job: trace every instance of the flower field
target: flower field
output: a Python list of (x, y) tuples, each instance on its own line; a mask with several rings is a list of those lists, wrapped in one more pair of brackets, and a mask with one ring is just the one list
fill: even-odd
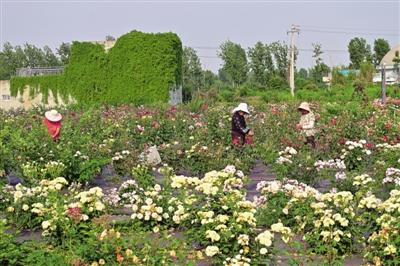
[[(242, 147), (232, 147), (230, 132), (232, 107), (227, 104), (135, 107), (129, 106), (86, 108), (73, 107), (60, 111), (64, 116), (60, 142), (54, 142), (48, 135), (42, 122), (44, 110), (0, 112), (0, 261), (2, 265), (248, 265), (345, 265), (347, 257), (358, 256), (359, 265), (400, 265), (400, 111), (398, 106), (389, 104), (384, 106), (354, 102), (343, 103), (311, 103), (317, 117), (317, 147), (314, 151), (303, 143), (305, 139), (296, 128), (300, 115), (297, 111), (298, 103), (252, 104), (247, 122), (254, 132), (254, 145)], [(256, 162), (266, 165), (274, 172), (275, 179), (260, 179), (254, 197), (249, 197), (249, 184), (253, 182), (252, 170)], [(163, 163), (156, 166), (147, 165), (144, 150), (156, 145)], [(28, 232), (37, 232), (38, 239), (21, 239)]]

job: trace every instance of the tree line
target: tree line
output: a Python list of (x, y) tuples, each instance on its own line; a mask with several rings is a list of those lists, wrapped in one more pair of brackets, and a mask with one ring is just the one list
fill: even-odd
[[(234, 87), (246, 84), (254, 87), (267, 88), (283, 88), (287, 87), (289, 64), (289, 48), (285, 43), (281, 42), (266, 43), (258, 42), (252, 47), (248, 48), (247, 51), (239, 44), (230, 41), (226, 41), (221, 45), (217, 55), (222, 59), (223, 63), (221, 67), (216, 75), (209, 71), (203, 71), (201, 67), (200, 61), (195, 50), (189, 47), (184, 47), (184, 56), (183, 60), (184, 70), (184, 90), (186, 95), (204, 88), (209, 88), (211, 84), (220, 83)], [(350, 40), (348, 47), (350, 63), (346, 68), (358, 70), (362, 68), (368, 68), (370, 72), (378, 65), (386, 53), (390, 50), (390, 46), (387, 40), (379, 38), (374, 41), (373, 51), (371, 51), (371, 47), (364, 38), (357, 37)], [(332, 71), (328, 65), (324, 63), (322, 56), (324, 52), (320, 43), (312, 43), (313, 51), (314, 66), (308, 69), (295, 69), (296, 73), (296, 79), (308, 80), (318, 84), (322, 83), (322, 79)], [(295, 49), (295, 63), (299, 52)]]
[(11, 76), (15, 75), (16, 69), (21, 68), (29, 67), (33, 68), (38, 67), (49, 67), (62, 66), (68, 63), (70, 53), (71, 43), (63, 43), (57, 48), (55, 54), (49, 46), (44, 46), (42, 49), (32, 44), (25, 43), (23, 46), (18, 45), (14, 46), (7, 41), (3, 46), (3, 47), (0, 53), (0, 80), (5, 80), (10, 79)]
[[(196, 50), (190, 47), (183, 47), (183, 91), (185, 99), (190, 99), (193, 93), (202, 90), (207, 89), (214, 85), (235, 87), (245, 84), (262, 88), (278, 88), (287, 87), (289, 63), (289, 47), (283, 42), (263, 43), (259, 42), (245, 50), (240, 44), (230, 41), (226, 41), (220, 45), (217, 55), (221, 58), (223, 63), (217, 74), (207, 70), (203, 70)], [(7, 41), (0, 52), (0, 79), (9, 79), (15, 72), (17, 68), (28, 67), (45, 67), (62, 66), (68, 63), (71, 47), (71, 43), (62, 43), (54, 53), (50, 47), (46, 46), (39, 48), (34, 45), (26, 43), (22, 46), (13, 46)], [(383, 57), (390, 49), (389, 43), (383, 39), (374, 40), (373, 52), (365, 39), (357, 37), (350, 40), (348, 47), (350, 63), (348, 67), (352, 69), (359, 69), (366, 63), (377, 66)], [(327, 75), (332, 70), (322, 61), (323, 50), (320, 43), (313, 43), (313, 52), (314, 66), (309, 69), (296, 69), (296, 78), (300, 79), (311, 80), (317, 84), (322, 82), (322, 77)], [(111, 36), (107, 36), (106, 40), (116, 40)], [(299, 51), (295, 49), (295, 62)]]

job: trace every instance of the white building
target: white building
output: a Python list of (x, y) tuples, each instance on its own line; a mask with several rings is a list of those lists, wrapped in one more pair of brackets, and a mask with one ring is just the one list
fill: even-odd
[(396, 51), (398, 51), (400, 57), (400, 45), (397, 45), (397, 46), (391, 49), (382, 59), (379, 65), (376, 69), (377, 69), (378, 73), (375, 74), (373, 78), (373, 82), (380, 82), (382, 81), (381, 72), (382, 65), (386, 66), (385, 67), (386, 84), (398, 84), (400, 80), (400, 75), (399, 71), (400, 63), (396, 68), (395, 64), (393, 60), (396, 56)]

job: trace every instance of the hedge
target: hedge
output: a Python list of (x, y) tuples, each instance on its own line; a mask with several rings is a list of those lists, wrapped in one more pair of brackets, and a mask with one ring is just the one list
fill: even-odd
[(89, 104), (97, 103), (118, 104), (123, 103), (146, 104), (156, 102), (167, 102), (169, 98), (169, 90), (173, 87), (182, 85), (182, 45), (178, 36), (173, 33), (162, 33), (152, 34), (133, 31), (120, 37), (112, 48), (107, 53), (102, 45), (88, 42), (73, 42), (69, 64), (65, 66), (65, 71), (63, 75), (27, 77), (12, 77), (11, 82), (11, 93), (15, 96), (29, 85), (33, 93), (40, 90), (46, 101), (49, 89), (56, 94), (62, 95), (64, 100), (70, 95), (79, 103)]

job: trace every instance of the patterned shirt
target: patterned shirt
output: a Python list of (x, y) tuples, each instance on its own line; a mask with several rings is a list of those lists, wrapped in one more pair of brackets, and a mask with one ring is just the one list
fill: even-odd
[(314, 127), (315, 123), (315, 115), (311, 112), (307, 113), (309, 114), (303, 115), (301, 116), (299, 124), (302, 126), (302, 130), (305, 134), (307, 136), (314, 136), (316, 132)]
[(243, 135), (247, 134), (250, 129), (248, 128), (247, 128), (244, 116), (240, 115), (239, 112), (235, 112), (233, 115), (232, 120), (232, 132), (237, 133), (241, 135)]

